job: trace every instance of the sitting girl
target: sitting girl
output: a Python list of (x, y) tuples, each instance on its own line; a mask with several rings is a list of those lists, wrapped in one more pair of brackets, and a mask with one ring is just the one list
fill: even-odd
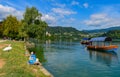
[(36, 56), (32, 51), (31, 54), (29, 58), (29, 64), (34, 64), (36, 61)]

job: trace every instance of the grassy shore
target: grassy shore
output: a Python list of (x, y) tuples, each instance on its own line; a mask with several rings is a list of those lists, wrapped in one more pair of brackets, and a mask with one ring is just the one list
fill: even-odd
[(1, 42), (0, 45), (1, 46), (5, 44), (11, 44), (12, 48), (13, 48), (12, 50), (8, 52), (4, 51), (2, 51), (3, 48), (0, 49), (0, 59), (4, 64), (1, 66), (0, 71), (0, 77), (46, 77), (40, 70), (36, 65), (31, 65), (27, 64), (28, 60), (28, 57), (25, 56), (25, 53), (24, 42), (12, 41), (7, 41), (5, 42)]

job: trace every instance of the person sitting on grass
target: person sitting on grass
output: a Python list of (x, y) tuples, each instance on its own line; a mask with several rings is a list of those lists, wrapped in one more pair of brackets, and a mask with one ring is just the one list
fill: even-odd
[(31, 54), (29, 58), (29, 64), (34, 64), (36, 61), (36, 56), (32, 51)]
[(31, 53), (31, 54), (29, 58), (29, 64), (33, 64), (38, 65), (41, 63), (39, 63), (39, 59), (35, 57), (37, 56), (32, 52)]

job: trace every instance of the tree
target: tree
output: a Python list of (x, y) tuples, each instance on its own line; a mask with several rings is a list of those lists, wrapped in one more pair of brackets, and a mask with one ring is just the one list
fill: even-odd
[(47, 25), (48, 26), (46, 22), (41, 20), (41, 18), (42, 14), (40, 13), (39, 12), (35, 7), (30, 7), (32, 8), (27, 7), (25, 12), (24, 15), (24, 20), (23, 20), (26, 25), (24, 25), (25, 30), (26, 28), (26, 32), (28, 36), (28, 37), (33, 38), (35, 38), (43, 40), (44, 35), (46, 30)]
[(18, 37), (17, 36), (19, 32), (19, 28), (21, 25), (19, 21), (18, 22), (17, 18), (11, 15), (9, 15), (3, 22), (1, 30), (2, 30), (4, 36), (6, 36), (14, 39)]
[(26, 41), (24, 40), (28, 37), (27, 33), (26, 28), (25, 28), (27, 24), (22, 21), (21, 22), (21, 28), (20, 26), (19, 31), (18, 38), (19, 36), (22, 40)]
[(38, 18), (40, 17), (41, 19), (42, 14), (38, 12), (38, 10), (34, 7), (31, 8), (27, 7), (25, 12), (23, 16), (24, 16), (24, 21), (29, 25), (33, 23), (35, 23), (33, 22), (37, 19), (35, 18)]

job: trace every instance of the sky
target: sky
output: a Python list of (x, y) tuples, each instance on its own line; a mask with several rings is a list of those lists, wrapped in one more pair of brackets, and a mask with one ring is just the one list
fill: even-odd
[(111, 27), (120, 26), (120, 0), (0, 0), (0, 21), (1, 21), (6, 18), (9, 14), (16, 16), (20, 21), (23, 17), (23, 15), (25, 11), (26, 7), (31, 7), (33, 6), (37, 8), (42, 15), (42, 20), (47, 22), (49, 26), (60, 26), (69, 27), (73, 27), (79, 30), (85, 30), (100, 29), (107, 28)]

